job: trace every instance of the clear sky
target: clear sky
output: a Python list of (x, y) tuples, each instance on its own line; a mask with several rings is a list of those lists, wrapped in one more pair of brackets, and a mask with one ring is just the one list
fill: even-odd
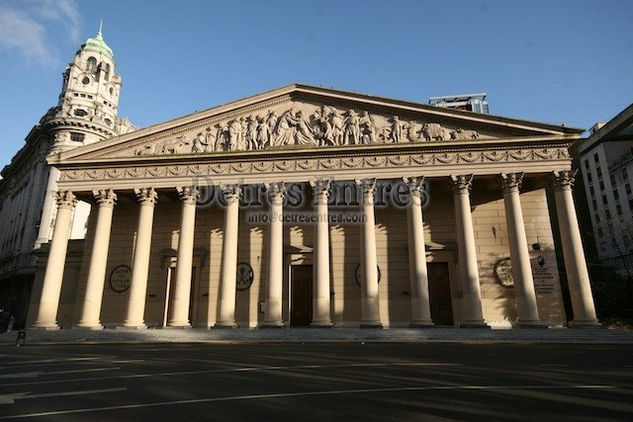
[(23, 145), (25, 136), (49, 107), (56, 105), (64, 69), (84, 39), (95, 35), (102, 17), (104, 38), (114, 51), (118, 70), (123, 79), (119, 115), (142, 127), (295, 82), (299, 82), (426, 103), (431, 96), (487, 91), (491, 113), (585, 128), (609, 119), (633, 101), (633, 0), (555, 1), (415, 1), (393, 0), (243, 1), (144, 0), (72, 1), (0, 0), (0, 166), (9, 162), (12, 155)]

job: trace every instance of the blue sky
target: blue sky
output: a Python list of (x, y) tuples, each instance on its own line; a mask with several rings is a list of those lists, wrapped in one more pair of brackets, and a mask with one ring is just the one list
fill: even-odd
[(82, 42), (96, 34), (101, 17), (104, 21), (104, 39), (113, 49), (123, 84), (119, 113), (139, 126), (146, 126), (294, 82), (300, 82), (426, 103), (430, 96), (487, 91), (491, 113), (527, 119), (587, 128), (597, 121), (606, 121), (633, 101), (633, 0), (574, 1), (406, 1), (402, 0), (314, 1), (159, 1), (0, 0), (0, 165), (4, 165), (23, 144), (30, 129), (57, 100), (61, 86), (61, 74)]

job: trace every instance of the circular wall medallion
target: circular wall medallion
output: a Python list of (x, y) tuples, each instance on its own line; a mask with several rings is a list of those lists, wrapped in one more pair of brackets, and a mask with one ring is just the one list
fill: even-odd
[(243, 291), (249, 289), (253, 282), (254, 274), (252, 267), (247, 263), (237, 263), (237, 270), (236, 289), (239, 291)]
[(121, 265), (114, 268), (110, 275), (109, 283), (112, 290), (118, 293), (122, 293), (129, 289), (130, 285), (131, 275), (130, 267), (126, 265)]
[(510, 288), (514, 286), (514, 283), (512, 274), (511, 259), (509, 258), (505, 258), (500, 260), (495, 264), (494, 271), (495, 277), (500, 285)]
[[(355, 277), (356, 281), (359, 286), (361, 285), (361, 264), (358, 264), (355, 270)], [(381, 277), (381, 271), (379, 265), (377, 265), (377, 273), (378, 283), (380, 283)]]
[(84, 77), (82, 80), (82, 82), (85, 86), (86, 85), (90, 83), (90, 79), (88, 77)]

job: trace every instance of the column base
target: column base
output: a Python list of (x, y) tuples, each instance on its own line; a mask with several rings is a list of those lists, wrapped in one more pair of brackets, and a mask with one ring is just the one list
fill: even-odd
[(409, 324), (410, 329), (411, 328), (433, 328), (435, 325), (430, 321), (414, 321)]
[(327, 321), (315, 321), (310, 324), (310, 327), (315, 328), (333, 328), (333, 324), (331, 322)]
[(191, 329), (192, 327), (192, 325), (188, 323), (186, 324), (184, 324), (168, 325), (162, 328), (166, 329)]
[(61, 329), (57, 324), (53, 324), (51, 325), (34, 325), (29, 328), (36, 330), (49, 331), (56, 331)]
[(535, 321), (518, 321), (516, 325), (519, 328), (526, 329), (524, 328), (531, 329), (546, 329), (550, 327), (545, 323), (541, 321), (537, 320)]
[(259, 328), (265, 329), (274, 328), (285, 328), (285, 324), (282, 322), (264, 322), (257, 327)]
[(97, 325), (78, 325), (71, 328), (71, 329), (76, 330), (80, 330), (95, 331), (102, 330), (104, 329), (103, 325), (99, 324)]
[(484, 322), (477, 321), (474, 321), (470, 322), (462, 322), (459, 326), (459, 328), (476, 329), (487, 329), (487, 330), (491, 329), (489, 325), (488, 325)]
[(134, 324), (118, 326), (114, 329), (121, 330), (125, 330), (123, 329), (132, 330), (142, 330), (147, 329), (147, 326), (143, 323), (139, 323), (141, 324)]
[(574, 320), (570, 322), (569, 323), (569, 328), (580, 328), (578, 329), (587, 328), (604, 328), (604, 326), (598, 321), (578, 321)]
[(382, 323), (380, 322), (361, 322), (359, 326), (359, 328), (375, 328), (382, 329), (383, 327)]
[(210, 328), (217, 329), (234, 329), (238, 328), (237, 324), (233, 323), (216, 323)]

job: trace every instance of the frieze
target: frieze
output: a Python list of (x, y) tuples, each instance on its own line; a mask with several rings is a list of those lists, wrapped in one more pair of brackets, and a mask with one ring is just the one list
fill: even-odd
[[(382, 113), (375, 113), (356, 108), (344, 109), (331, 105), (284, 101), (277, 104), (267, 103), (264, 108), (250, 108), (227, 114), (215, 119), (188, 125), (161, 135), (123, 145), (116, 149), (102, 152), (104, 156), (117, 157), (182, 155), (238, 151), (249, 151), (288, 147), (324, 147), (348, 145), (362, 145), (441, 141), (477, 140), (483, 136), (478, 131), (444, 126), (436, 122), (406, 119), (401, 116)], [(485, 138), (495, 138), (488, 134)]]
[(446, 152), (385, 156), (379, 155), (362, 157), (328, 158), (303, 158), (295, 160), (286, 159), (277, 161), (246, 161), (235, 163), (196, 163), (145, 167), (141, 166), (121, 167), (105, 169), (68, 170), (62, 169), (60, 181), (79, 181), (132, 179), (174, 176), (196, 176), (208, 174), (237, 174), (282, 173), (292, 171), (329, 170), (371, 168), (387, 168), (432, 165), (436, 166), (459, 164), (537, 161), (566, 160), (570, 158), (566, 147), (556, 148), (483, 152)]

